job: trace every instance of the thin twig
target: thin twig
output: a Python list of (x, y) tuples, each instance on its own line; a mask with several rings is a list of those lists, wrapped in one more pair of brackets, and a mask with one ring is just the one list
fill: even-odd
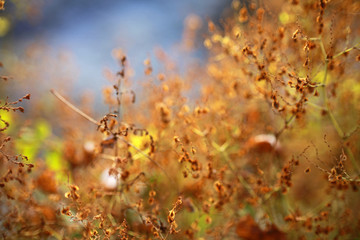
[(50, 92), (61, 101), (73, 110), (86, 119), (91, 122), (99, 126), (100, 124), (100, 123), (96, 121), (96, 120), (85, 113), (76, 107), (68, 101), (55, 90), (53, 89), (51, 89)]
[(346, 49), (343, 51), (339, 53), (334, 56), (333, 55), (333, 59), (338, 57), (349, 52), (354, 49), (358, 49), (358, 46), (360, 46), (360, 43), (358, 43), (353, 46), (353, 47)]
[[(328, 70), (328, 65), (329, 59), (328, 61), (327, 56), (325, 56), (324, 76), (322, 81), (323, 87), (322, 86), (323, 94), (323, 104), (329, 116), (330, 120), (336, 131), (341, 139), (345, 139), (346, 137), (345, 133), (344, 132), (340, 126), (338, 122), (334, 116), (329, 106), (327, 93), (326, 90), (327, 83), (326, 85)], [(357, 163), (355, 158), (350, 148), (346, 146), (344, 146), (345, 150), (347, 153), (357, 174), (360, 174), (360, 168)], [(323, 44), (321, 40), (321, 45), (323, 50)]]

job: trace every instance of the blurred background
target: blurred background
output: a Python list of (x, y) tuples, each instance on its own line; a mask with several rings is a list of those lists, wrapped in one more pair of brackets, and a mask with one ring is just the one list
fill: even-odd
[[(206, 58), (206, 52), (202, 45), (203, 38), (207, 32), (207, 19), (217, 20), (222, 18), (225, 8), (230, 6), (230, 0), (201, 0), (193, 1), (189, 0), (177, 1), (155, 0), (127, 0), (91, 1), (87, 0), (71, 1), (55, 0), (51, 1), (37, 0), (5, 0), (5, 10), (0, 11), (0, 61), (4, 66), (0, 74), (12, 76), (17, 85), (7, 84), (7, 95), (11, 95), (11, 91), (26, 92), (42, 95), (51, 88), (65, 89), (76, 99), (76, 94), (90, 90), (94, 95), (95, 104), (101, 102), (101, 87), (107, 84), (104, 75), (106, 71), (116, 72), (119, 67), (113, 56), (118, 48), (128, 56), (130, 68), (134, 70), (132, 75), (133, 87), (137, 91), (136, 80), (144, 76), (144, 59), (151, 58), (154, 71), (161, 70), (154, 59), (154, 51), (161, 49), (175, 62), (179, 72), (183, 71), (190, 58), (195, 59), (201, 64), (201, 60)], [(183, 46), (184, 40), (184, 28), (191, 23), (197, 32), (194, 38), (194, 45), (191, 51)]]

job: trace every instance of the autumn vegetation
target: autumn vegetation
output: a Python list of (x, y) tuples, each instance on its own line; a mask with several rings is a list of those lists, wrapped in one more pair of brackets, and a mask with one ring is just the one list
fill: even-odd
[[(103, 88), (102, 93), (108, 112), (95, 112), (86, 100), (76, 105), (71, 97), (59, 89), (50, 89), (48, 97), (52, 99), (52, 118), (49, 122), (38, 118), (38, 113), (28, 113), (25, 106), (40, 105), (32, 100), (33, 94), (16, 92), (21, 98), (1, 96), (0, 110), (0, 232), (3, 239), (254, 239), (360, 239), (360, 214), (358, 210), (360, 179), (360, 2), (355, 0), (312, 0), (256, 1), (244, 3), (234, 0), (228, 13), (222, 21), (202, 19), (209, 29), (201, 41), (208, 51), (205, 68), (188, 66), (185, 73), (176, 72), (172, 66), (172, 61), (164, 52), (156, 51), (156, 59), (144, 59), (143, 90), (137, 93), (132, 89), (129, 62), (124, 50), (113, 50), (119, 68), (105, 74), (110, 85)], [(194, 17), (187, 22), (184, 32), (184, 48), (192, 49), (200, 20)], [(7, 66), (1, 63), (0, 70), (2, 91), (10, 82), (16, 84), (17, 79), (5, 74)], [(154, 60), (162, 63), (161, 71), (153, 67)]]

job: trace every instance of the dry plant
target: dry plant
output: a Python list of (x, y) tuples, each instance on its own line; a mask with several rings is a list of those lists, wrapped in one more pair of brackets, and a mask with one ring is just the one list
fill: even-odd
[[(245, 3), (234, 0), (229, 18), (218, 24), (208, 20), (208, 32), (203, 45), (210, 50), (206, 70), (191, 69), (183, 76), (166, 67), (170, 60), (161, 52), (157, 58), (165, 65), (163, 72), (156, 73), (150, 58), (144, 61), (146, 82), (139, 103), (137, 95), (131, 88), (127, 57), (119, 50), (115, 55), (121, 70), (107, 76), (112, 83), (103, 90), (104, 100), (110, 110), (97, 120), (93, 112), (75, 105), (57, 90), (50, 91), (59, 100), (56, 107), (58, 124), (61, 129), (61, 167), (56, 171), (39, 159), (30, 164), (24, 155), (13, 155), (6, 133), (9, 123), (0, 117), (5, 126), (1, 129), (1, 206), (2, 216), (0, 230), (4, 239), (38, 238), (77, 239), (273, 239), (359, 239), (360, 216), (355, 206), (359, 201), (359, 112), (360, 92), (359, 57), (360, 43), (359, 32), (360, 4), (357, 0), (275, 1), (273, 5), (266, 1)], [(18, 104), (31, 96), (27, 95), (14, 102), (2, 101), (1, 111), (24, 111)], [(195, 31), (200, 27), (199, 19), (195, 18), (186, 27)], [(199, 89), (198, 99), (188, 98), (189, 89)], [(187, 49), (195, 45), (185, 42)], [(194, 36), (195, 32), (190, 32), (184, 36)]]

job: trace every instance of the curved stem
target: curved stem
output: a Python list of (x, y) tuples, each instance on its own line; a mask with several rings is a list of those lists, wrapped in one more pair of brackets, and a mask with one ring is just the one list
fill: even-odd
[[(329, 61), (325, 55), (325, 61), (324, 76), (322, 82), (322, 90), (323, 94), (322, 95), (323, 103), (324, 107), (328, 114), (331, 122), (340, 138), (343, 139), (346, 137), (338, 122), (332, 112), (329, 106), (328, 102), (328, 98), (326, 90), (326, 85), (328, 70), (328, 65)], [(346, 146), (344, 146), (344, 148), (348, 155), (357, 174), (359, 174), (360, 173), (360, 169), (358, 165), (350, 148)], [(322, 41), (321, 43), (322, 49), (324, 49)], [(326, 49), (322, 50), (325, 51), (325, 50)]]
[(62, 102), (72, 109), (74, 111), (89, 121), (97, 125), (101, 124), (95, 120), (95, 119), (86, 114), (78, 108), (65, 99), (62, 95), (59, 94), (56, 90), (52, 89), (49, 91)]

